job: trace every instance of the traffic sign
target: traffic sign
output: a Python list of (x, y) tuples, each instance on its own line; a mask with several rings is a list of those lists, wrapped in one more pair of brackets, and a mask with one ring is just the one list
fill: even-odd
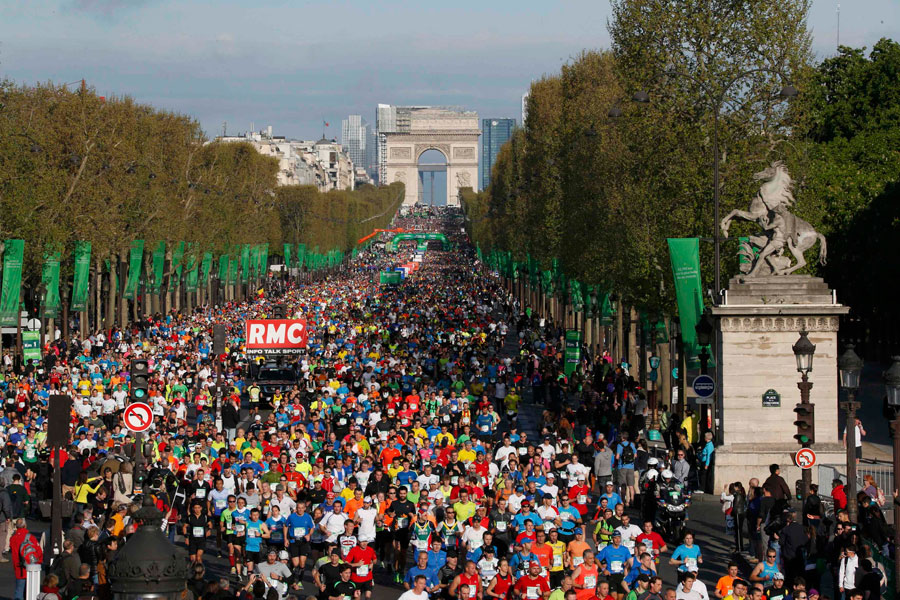
[(679, 379), (679, 368), (675, 366), (672, 370), (672, 377), (675, 381)]
[(692, 388), (698, 398), (709, 398), (714, 395), (716, 388), (715, 380), (709, 375), (702, 374), (693, 379)]
[(127, 428), (134, 432), (143, 432), (150, 428), (153, 421), (153, 416), (151, 407), (147, 403), (139, 402), (134, 402), (126, 407), (124, 414), (124, 422)]
[(795, 462), (797, 466), (804, 470), (812, 469), (815, 466), (817, 459), (815, 452), (809, 448), (803, 448), (797, 452), (795, 456)]

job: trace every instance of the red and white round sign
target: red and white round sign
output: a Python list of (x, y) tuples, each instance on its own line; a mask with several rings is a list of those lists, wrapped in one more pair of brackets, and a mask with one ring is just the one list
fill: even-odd
[(804, 470), (810, 469), (815, 466), (817, 458), (815, 452), (809, 448), (803, 448), (796, 453), (795, 460), (797, 466)]
[(142, 432), (148, 430), (152, 424), (153, 420), (152, 408), (147, 403), (141, 402), (136, 402), (127, 406), (124, 412), (124, 421), (127, 428), (134, 432)]

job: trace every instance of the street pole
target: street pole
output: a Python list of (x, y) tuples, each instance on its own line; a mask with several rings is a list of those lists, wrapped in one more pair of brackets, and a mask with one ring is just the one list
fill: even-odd
[[(900, 551), (895, 550), (900, 548), (900, 504), (894, 501), (893, 506), (894, 536), (895, 551), (894, 554), (894, 568), (895, 598), (900, 598)], [(893, 461), (894, 481), (897, 482), (900, 475), (900, 419), (895, 412), (895, 416), (891, 423), (891, 427), (893, 451)]]
[(718, 136), (719, 104), (715, 106), (714, 119), (714, 134), (713, 143), (714, 161), (713, 166), (714, 188), (714, 261), (715, 287), (713, 299), (714, 305), (718, 306), (720, 302), (720, 250), (719, 205), (720, 201), (719, 196), (719, 155)]
[(855, 391), (848, 391), (849, 399), (844, 404), (844, 408), (846, 412), (846, 438), (847, 482), (846, 486), (847, 504), (847, 509), (850, 521), (857, 524), (858, 513), (857, 496), (856, 435), (856, 412), (860, 405), (855, 400)]
[[(802, 372), (802, 378), (798, 385), (801, 396), (801, 404), (808, 405), (810, 404), (810, 391), (813, 385), (808, 379), (808, 375), (806, 372)], [(812, 481), (812, 474), (811, 469), (802, 469), (802, 498), (805, 506), (806, 499), (809, 495)]]

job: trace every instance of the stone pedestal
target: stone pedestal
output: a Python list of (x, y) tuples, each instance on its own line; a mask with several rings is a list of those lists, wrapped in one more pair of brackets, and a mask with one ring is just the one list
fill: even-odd
[[(839, 441), (837, 419), (838, 413), (837, 336), (840, 315), (848, 313), (849, 308), (837, 303), (834, 293), (821, 278), (802, 275), (753, 278), (736, 277), (730, 281), (723, 304), (712, 309), (719, 322), (721, 349), (719, 360), (722, 401), (721, 424), (724, 443), (716, 451), (715, 492), (720, 492), (725, 484), (736, 481), (746, 482), (752, 477), (767, 478), (769, 464), (778, 463), (789, 486), (800, 477), (800, 469), (793, 464), (793, 455), (800, 448), (794, 437), (796, 433), (794, 406), (801, 401), (798, 385), (800, 378), (792, 349), (802, 330), (808, 331), (810, 340), (816, 347), (810, 380), (813, 384), (809, 400), (815, 405), (815, 450), (819, 464), (842, 464), (846, 457)], [(763, 397), (770, 389), (780, 394), (780, 406), (764, 406)], [(766, 404), (773, 404), (771, 393)]]

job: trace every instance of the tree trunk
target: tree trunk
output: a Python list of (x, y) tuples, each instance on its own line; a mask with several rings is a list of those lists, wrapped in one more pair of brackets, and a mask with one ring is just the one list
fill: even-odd
[[(130, 251), (128, 254), (124, 253), (120, 253), (118, 259), (118, 277), (120, 284), (118, 293), (119, 311), (118, 326), (124, 329), (127, 325), (129, 321), (129, 301), (124, 297), (125, 291), (125, 285), (127, 281), (128, 270), (130, 269)], [(135, 290), (135, 294), (132, 301), (137, 303), (137, 291), (138, 285)], [(136, 275), (139, 282), (139, 275)]]
[(106, 296), (104, 324), (105, 328), (110, 328), (116, 324), (117, 316), (116, 308), (117, 304), (118, 268), (118, 255), (113, 253), (110, 257), (110, 268), (109, 272), (106, 276), (108, 283), (108, 290)]
[(102, 317), (102, 261), (97, 259), (96, 263), (94, 277), (94, 314), (95, 318), (92, 326), (93, 331), (101, 329), (103, 320)]

